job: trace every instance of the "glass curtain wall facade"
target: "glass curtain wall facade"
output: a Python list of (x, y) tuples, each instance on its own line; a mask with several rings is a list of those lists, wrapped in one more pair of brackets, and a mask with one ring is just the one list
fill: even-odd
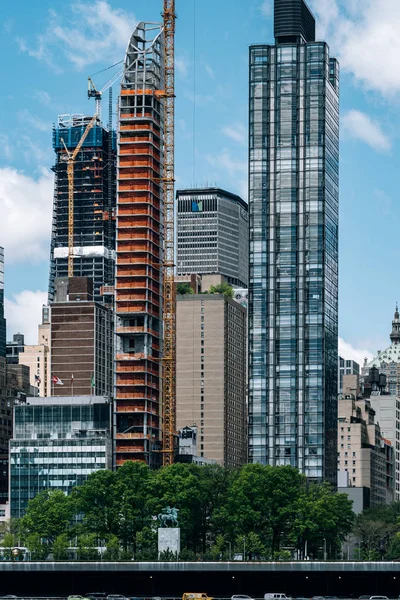
[(111, 468), (112, 455), (111, 440), (111, 405), (104, 397), (96, 396), (77, 397), (57, 398), (57, 404), (48, 404), (48, 399), (30, 398), (28, 404), (14, 406), (14, 431), (13, 438), (10, 442), (10, 494), (11, 516), (17, 518), (23, 517), (28, 501), (44, 490), (61, 490), (68, 495), (74, 487), (82, 484), (91, 473), (99, 469)]
[(249, 305), (249, 461), (265, 464), (294, 466), (310, 478), (320, 481), (324, 478), (336, 483), (338, 286), (338, 239), (339, 69), (337, 61), (330, 57), (327, 43), (304, 39), (300, 33), (293, 44), (293, 34), (274, 45), (253, 45), (250, 49), (250, 152), (249, 156), (250, 266)]
[[(74, 168), (74, 275), (93, 278), (95, 300), (102, 303), (112, 304), (112, 296), (103, 294), (103, 286), (114, 286), (115, 252), (116, 167), (116, 136), (114, 131), (109, 131), (99, 122), (90, 130), (75, 160)], [(53, 128), (53, 147), (56, 155), (53, 169), (55, 176), (49, 286), (49, 302), (54, 301), (55, 279), (61, 277), (66, 278), (68, 274), (68, 182), (64, 143), (70, 152), (74, 151), (92, 117), (81, 115), (59, 115), (58, 126)]]
[(4, 249), (0, 246), (0, 357), (5, 358), (6, 356), (6, 321), (4, 317)]

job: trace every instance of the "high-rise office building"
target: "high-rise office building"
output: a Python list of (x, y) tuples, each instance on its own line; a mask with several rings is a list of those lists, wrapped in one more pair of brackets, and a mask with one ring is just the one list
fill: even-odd
[[(112, 302), (112, 296), (102, 294), (102, 286), (114, 286), (115, 246), (115, 211), (116, 201), (115, 168), (116, 157), (115, 146), (115, 133), (107, 129), (99, 122), (90, 130), (74, 162), (74, 276), (83, 276), (92, 278), (94, 285), (94, 297), (96, 301)], [(68, 276), (68, 187), (67, 164), (64, 143), (69, 152), (73, 152), (92, 117), (81, 115), (59, 115), (58, 124), (53, 128), (53, 146), (56, 156), (54, 170), (55, 180), (49, 287), (49, 302), (54, 299), (54, 282), (56, 278)]]
[(47, 391), (50, 396), (98, 395), (111, 397), (113, 388), (113, 341), (112, 337), (113, 325), (113, 313), (109, 308), (93, 300), (93, 284), (91, 279), (84, 277), (56, 278), (54, 300), (50, 305), (51, 389)]
[(315, 41), (315, 19), (303, 0), (275, 0), (275, 45), (256, 44), (250, 47), (249, 215), (250, 231), (249, 333), (249, 461), (273, 465), (292, 465), (312, 479), (336, 481), (338, 288), (338, 249), (339, 67), (335, 58), (330, 58), (327, 43)]
[(10, 443), (10, 494), (11, 516), (17, 518), (23, 517), (28, 501), (44, 490), (61, 490), (68, 495), (73, 488), (83, 483), (92, 472), (101, 469), (111, 468), (112, 461), (111, 436), (111, 405), (108, 398), (97, 396), (73, 396), (75, 397), (29, 398), (27, 402), (14, 406), (14, 429), (13, 438)]
[(164, 87), (164, 41), (161, 25), (141, 22), (133, 33), (128, 46), (121, 83), (121, 93), (119, 105), (118, 158), (117, 250), (115, 290), (116, 332), (115, 368), (116, 372), (115, 398), (116, 402), (116, 466), (122, 465), (126, 460), (139, 460), (151, 465), (160, 464), (161, 418), (161, 365), (160, 358), (162, 331), (162, 221), (163, 217), (162, 186), (164, 108), (159, 93)]
[(232, 299), (222, 294), (177, 295), (177, 333), (176, 418), (178, 430), (190, 426), (197, 425), (198, 454), (230, 468), (242, 466), (247, 460), (247, 442), (246, 377), (246, 332), (247, 318), (246, 309)]
[(230, 284), (242, 288), (246, 288), (248, 280), (248, 206), (239, 196), (218, 188), (177, 190), (177, 275), (218, 273), (224, 276)]
[(4, 249), (0, 246), (0, 358), (6, 358), (6, 321), (4, 317)]
[(346, 359), (338, 355), (338, 394), (341, 394), (343, 390), (343, 377), (347, 375), (355, 375), (360, 376), (360, 365), (355, 361)]

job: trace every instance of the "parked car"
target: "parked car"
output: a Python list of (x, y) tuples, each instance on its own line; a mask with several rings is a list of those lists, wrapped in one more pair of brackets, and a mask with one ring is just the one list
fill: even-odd
[(213, 598), (212, 597), (208, 597), (207, 593), (184, 593), (182, 597), (182, 600), (213, 600)]
[(266, 593), (264, 596), (264, 600), (291, 600), (286, 594), (280, 593)]
[(107, 600), (127, 600), (125, 596), (124, 595), (116, 594), (112, 594), (107, 596)]
[(241, 594), (237, 595), (233, 595), (231, 598), (231, 600), (254, 600), (254, 599), (247, 595)]
[(94, 593), (89, 593), (85, 594), (85, 598), (87, 598), (90, 600), (106, 600), (107, 596), (107, 593), (105, 592), (92, 592)]
[(376, 595), (374, 596), (370, 596), (370, 599), (368, 600), (389, 600), (387, 596), (384, 596)]

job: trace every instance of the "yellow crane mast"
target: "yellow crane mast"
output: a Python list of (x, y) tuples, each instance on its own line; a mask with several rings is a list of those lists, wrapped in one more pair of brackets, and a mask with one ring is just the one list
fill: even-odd
[(175, 0), (164, 0), (163, 14), (165, 50), (164, 55), (165, 82), (163, 91), (164, 103), (164, 152), (163, 175), (164, 257), (163, 268), (164, 278), (163, 315), (164, 339), (163, 364), (163, 465), (171, 465), (174, 461), (174, 439), (176, 427), (176, 325), (176, 305), (174, 275), (174, 210), (175, 206), (174, 191), (174, 118), (175, 97), (174, 72), (174, 58), (175, 24), (176, 17), (175, 8)]
[(68, 189), (68, 277), (73, 277), (74, 273), (73, 264), (74, 256), (74, 166), (75, 160), (89, 132), (94, 125), (97, 119), (97, 111), (88, 124), (82, 136), (73, 152), (68, 151), (63, 138), (60, 139), (65, 148), (67, 163)]

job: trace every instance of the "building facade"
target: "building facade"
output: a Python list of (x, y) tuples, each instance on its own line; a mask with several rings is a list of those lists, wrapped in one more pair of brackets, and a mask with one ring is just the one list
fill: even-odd
[(176, 390), (176, 415), (177, 429), (183, 429), (188, 426), (197, 425), (197, 447), (199, 456), (214, 460), (227, 467), (237, 467), (247, 463), (247, 443), (246, 378), (246, 310), (235, 301), (221, 294), (177, 295)]
[(58, 397), (51, 399), (31, 398), (25, 403), (14, 407), (14, 429), (13, 438), (10, 443), (10, 507), (11, 517), (18, 518), (22, 517), (26, 509), (28, 501), (44, 490), (61, 490), (68, 495), (74, 487), (82, 484), (90, 474), (99, 469), (111, 468), (112, 460), (111, 425), (111, 404), (107, 398), (96, 396), (84, 397)]
[(24, 334), (18, 333), (13, 335), (13, 340), (6, 343), (6, 350), (7, 364), (13, 364), (15, 365), (19, 363), (19, 354), (24, 351), (25, 342), (24, 339)]
[(393, 502), (395, 486), (394, 450), (390, 441), (383, 436), (382, 432), (370, 399), (363, 397), (360, 392), (358, 375), (345, 375), (343, 379), (343, 393), (338, 396), (338, 472), (347, 473), (347, 488), (356, 488), (351, 491), (354, 498), (357, 489), (361, 498), (368, 497), (368, 502), (363, 504), (362, 509), (379, 504), (389, 504)]
[(0, 358), (6, 358), (6, 320), (4, 316), (4, 249), (0, 246)]
[(163, 245), (162, 230), (163, 209), (162, 198), (162, 181), (164, 114), (163, 100), (159, 97), (164, 85), (164, 39), (161, 25), (141, 22), (131, 36), (125, 59), (118, 113), (117, 230), (117, 248), (115, 290), (116, 330), (115, 368), (116, 430), (116, 465), (120, 467), (126, 460), (139, 460), (151, 465), (161, 464), (161, 365), (160, 358), (162, 335), (162, 249)]
[(339, 68), (336, 59), (330, 58), (327, 43), (315, 41), (315, 21), (304, 0), (275, 0), (275, 45), (253, 45), (250, 49), (250, 125), (249, 174), (250, 268), (249, 295), (249, 461), (273, 465), (293, 465), (311, 479), (336, 481), (337, 419), (338, 263)]
[(370, 397), (371, 406), (375, 412), (375, 420), (379, 423), (382, 434), (392, 445), (394, 452), (394, 464), (395, 496), (394, 498), (396, 502), (400, 501), (400, 397), (378, 392)]
[(343, 390), (343, 377), (346, 375), (360, 375), (360, 366), (357, 362), (352, 360), (348, 360), (339, 356), (338, 359), (338, 394), (341, 394)]
[(243, 288), (247, 287), (248, 277), (248, 206), (239, 196), (218, 188), (177, 190), (177, 275), (218, 273), (224, 276), (231, 285)]
[[(93, 301), (93, 284), (91, 280), (85, 277), (64, 278), (55, 279), (55, 301), (50, 304), (51, 388), (49, 395), (67, 396), (98, 395), (111, 397), (113, 388), (113, 313), (106, 305)], [(56, 382), (61, 379), (62, 385)]]
[(400, 397), (400, 316), (397, 304), (392, 323), (392, 330), (390, 336), (390, 346), (383, 350), (378, 350), (377, 355), (369, 362), (365, 359), (362, 371), (363, 378), (368, 377), (369, 372), (372, 367), (378, 368), (380, 373), (386, 375), (386, 379), (387, 383), (385, 391), (392, 395)]
[[(94, 285), (94, 299), (99, 302), (112, 302), (112, 296), (102, 295), (102, 286), (114, 286), (115, 248), (115, 209), (116, 205), (115, 178), (116, 153), (115, 148), (115, 132), (109, 131), (98, 121), (88, 134), (76, 158), (74, 165), (74, 232), (74, 276), (83, 276), (92, 278)], [(49, 290), (49, 302), (54, 300), (54, 283), (56, 278), (68, 276), (68, 182), (65, 144), (69, 152), (73, 153), (92, 117), (81, 115), (59, 115), (57, 126), (53, 130), (53, 146), (55, 154), (55, 180), (50, 265)]]

